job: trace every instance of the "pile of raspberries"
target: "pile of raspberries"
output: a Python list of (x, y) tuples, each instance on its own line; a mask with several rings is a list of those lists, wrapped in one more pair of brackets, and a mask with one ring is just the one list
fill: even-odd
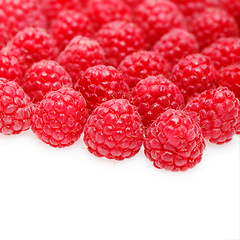
[(81, 135), (89, 151), (96, 156), (110, 159), (121, 160), (135, 156), (143, 146), (145, 155), (156, 168), (172, 171), (185, 171), (194, 167), (200, 162), (208, 141), (214, 144), (223, 144), (231, 141), (235, 134), (240, 134), (240, 0), (234, 0), (16, 0), (0, 0), (0, 133), (5, 135), (18, 134), (29, 129), (42, 141), (57, 149), (67, 147), (77, 142)]

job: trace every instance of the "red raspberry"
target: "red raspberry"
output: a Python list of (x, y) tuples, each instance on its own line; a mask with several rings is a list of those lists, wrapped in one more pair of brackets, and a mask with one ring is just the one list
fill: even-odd
[(5, 78), (10, 81), (16, 81), (19, 85), (22, 78), (22, 72), (20, 68), (20, 65), (17, 58), (13, 56), (12, 55), (12, 54), (4, 49), (1, 49), (0, 52), (0, 77)]
[(177, 86), (160, 74), (159, 76), (150, 76), (145, 79), (141, 80), (132, 90), (131, 103), (136, 106), (138, 111), (142, 118), (143, 126), (147, 127), (153, 122), (157, 119), (157, 117), (170, 108), (175, 109), (182, 109), (184, 106), (184, 99)]
[(226, 37), (234, 37), (238, 36), (239, 31), (238, 30), (238, 26), (233, 16), (232, 17), (229, 13), (222, 9), (216, 8), (209, 8), (211, 9), (206, 9), (205, 11), (198, 15), (193, 19), (189, 28), (189, 31), (193, 33), (195, 35), (201, 49), (208, 46), (212, 43), (221, 38)]
[(29, 129), (31, 125), (31, 120), (32, 116), (33, 108), (32, 104), (29, 98), (24, 92), (22, 88), (14, 81), (9, 81), (4, 78), (0, 78), (0, 132), (7, 135), (14, 134), (18, 134), (23, 131), (25, 131)]
[(77, 35), (87, 36), (88, 37), (92, 37), (93, 35), (93, 28), (90, 21), (87, 16), (75, 10), (63, 10), (61, 11), (60, 11), (57, 17), (53, 22), (51, 26), (50, 32), (56, 41), (58, 46), (60, 50), (63, 50), (70, 41), (71, 39)]
[(153, 48), (153, 50), (157, 52), (168, 60), (169, 63), (171, 63), (171, 68), (181, 59), (190, 54), (193, 54), (198, 52), (199, 51), (199, 47), (196, 39), (194, 35), (183, 29), (176, 28), (163, 35), (155, 44)]
[(69, 43), (66, 47), (59, 55), (57, 60), (65, 69), (70, 75), (72, 79), (74, 85), (81, 77), (87, 68), (93, 66), (97, 65), (104, 64), (104, 54), (103, 50), (97, 41), (89, 38), (88, 37), (76, 36)]
[(111, 65), (117, 67), (124, 58), (128, 55), (136, 51), (143, 49), (145, 44), (143, 34), (140, 28), (136, 25), (132, 23), (121, 21), (115, 21), (106, 24), (100, 29), (96, 35), (97, 40), (102, 47), (104, 51), (107, 65)]
[(228, 66), (221, 69), (220, 68), (219, 75), (219, 85), (221, 86), (225, 86), (234, 93), (236, 97), (240, 99), (240, 64), (238, 63), (234, 63), (236, 64), (230, 65)]
[(211, 61), (214, 65), (217, 70), (218, 70), (222, 67), (224, 67), (240, 61), (240, 38), (223, 38), (218, 40), (214, 43), (202, 50), (202, 54), (206, 55), (206, 56), (210, 57)]
[(200, 127), (194, 122), (192, 118), (187, 115), (184, 111), (170, 109), (165, 112), (146, 130), (144, 142), (144, 151), (147, 158), (151, 161), (156, 168), (163, 169), (171, 171), (185, 171), (194, 167), (201, 161), (203, 152), (205, 148), (205, 142), (202, 135)]
[(1, 0), (0, 1), (0, 50), (3, 46), (4, 47), (8, 40), (9, 38), (10, 40), (11, 36), (9, 36), (9, 30), (7, 28), (7, 17), (2, 8), (1, 4)]
[(49, 25), (51, 25), (51, 23), (56, 17), (60, 11), (64, 9), (68, 9), (77, 10), (77, 11), (81, 10), (81, 4), (79, 0), (42, 0), (42, 8), (49, 22)]
[(87, 103), (88, 109), (91, 111), (102, 103), (111, 99), (124, 98), (128, 99), (130, 94), (128, 85), (123, 80), (123, 76), (118, 70), (111, 66), (97, 65), (98, 66), (89, 67), (85, 72), (79, 80), (75, 86), (75, 89), (81, 92)]
[(182, 14), (178, 8), (175, 4), (169, 1), (161, 0), (145, 0), (137, 6), (135, 13), (135, 20), (138, 25), (142, 28), (145, 34), (145, 37), (150, 49), (155, 43), (157, 41), (161, 38), (161, 36), (168, 32), (174, 28), (186, 28), (185, 20)]
[(214, 66), (211, 62), (210, 58), (201, 54), (193, 54), (189, 55), (182, 59), (174, 66), (170, 80), (178, 86), (185, 99), (185, 102), (203, 92), (208, 89), (216, 88), (218, 81), (218, 73)]
[(140, 117), (134, 106), (131, 105), (128, 100), (124, 99), (113, 99), (103, 103), (94, 110), (88, 120), (85, 126), (84, 131), (84, 141), (87, 146), (89, 151), (98, 157), (105, 157), (109, 159), (121, 160), (132, 157), (138, 153), (142, 145), (143, 137), (143, 131)]
[(97, 31), (105, 24), (113, 21), (120, 20), (130, 21), (132, 20), (131, 11), (129, 7), (122, 1), (116, 0), (91, 0), (87, 6), (85, 11), (90, 20), (93, 22), (94, 29)]
[(18, 58), (23, 75), (25, 74), (26, 70), (30, 68), (32, 64), (41, 60), (46, 59), (54, 59), (57, 55), (57, 49), (55, 46), (55, 42), (53, 38), (43, 29), (39, 28), (34, 28), (30, 27), (22, 30), (18, 32), (6, 46), (7, 51), (10, 51), (12, 55)]
[(138, 51), (140, 52), (135, 52), (125, 57), (118, 67), (118, 69), (123, 75), (124, 80), (128, 85), (130, 89), (134, 87), (140, 80), (145, 78), (149, 76), (157, 75), (161, 74), (166, 75), (168, 72), (169, 65), (167, 61), (161, 56), (157, 53), (152, 51)]
[(240, 28), (240, 1), (238, 0), (221, 0), (222, 2), (222, 4), (223, 8), (227, 10), (231, 15), (235, 17), (235, 18), (238, 23), (238, 24)]
[(42, 100), (45, 95), (50, 91), (54, 91), (59, 89), (63, 87), (72, 87), (72, 81), (70, 76), (63, 67), (60, 66), (57, 62), (50, 60), (42, 60), (32, 65), (31, 67), (26, 73), (21, 85), (24, 90), (29, 96), (33, 103), (36, 103)]
[(237, 122), (239, 101), (229, 89), (225, 87), (219, 87), (216, 89), (207, 90), (202, 93), (189, 101), (186, 106), (186, 110), (193, 119), (199, 124), (202, 129), (204, 138), (208, 139), (211, 143), (222, 144), (230, 141), (235, 133), (235, 129)]
[(80, 93), (70, 88), (63, 88), (56, 91), (52, 91), (48, 93), (44, 96), (43, 100), (38, 103), (34, 112), (32, 120), (32, 131), (37, 135), (39, 139), (53, 147), (61, 148), (69, 146), (76, 142), (79, 139), (88, 116), (86, 107), (86, 103), (84, 99)]

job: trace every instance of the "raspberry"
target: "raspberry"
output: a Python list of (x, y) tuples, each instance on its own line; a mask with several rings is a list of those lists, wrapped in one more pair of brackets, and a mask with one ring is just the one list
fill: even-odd
[(152, 51), (138, 51), (140, 52), (135, 52), (125, 57), (118, 67), (118, 69), (123, 75), (124, 80), (128, 85), (131, 90), (140, 80), (152, 75), (158, 75), (160, 74), (167, 75), (169, 66), (167, 61), (161, 56), (157, 53)]
[(161, 38), (161, 36), (168, 32), (174, 28), (186, 28), (185, 20), (182, 14), (178, 8), (175, 4), (169, 1), (161, 0), (153, 0), (149, 1), (145, 0), (137, 6), (135, 13), (135, 20), (138, 25), (143, 29), (147, 43), (148, 43), (150, 49), (155, 43), (157, 41)]
[(9, 38), (10, 40), (11, 36), (9, 36), (9, 30), (5, 28), (7, 28), (7, 17), (3, 10), (1, 8), (2, 8), (1, 4), (1, 0), (0, 0), (0, 50), (3, 46), (4, 47), (8, 40)]
[(105, 157), (109, 159), (121, 160), (132, 157), (138, 153), (142, 145), (143, 137), (143, 131), (140, 117), (134, 106), (131, 105), (128, 100), (124, 99), (113, 99), (103, 103), (94, 110), (87, 121), (84, 130), (84, 141), (87, 146), (89, 151), (93, 154), (98, 157)]
[(124, 98), (128, 99), (130, 94), (129, 93), (129, 89), (127, 84), (123, 80), (123, 76), (118, 70), (111, 66), (97, 65), (98, 66), (89, 67), (85, 72), (83, 76), (77, 83), (75, 86), (75, 90), (77, 90), (81, 92), (87, 103), (88, 109), (91, 111), (104, 102), (114, 98)]
[(194, 122), (192, 118), (187, 115), (184, 111), (179, 110), (169, 109), (162, 114), (146, 131), (145, 135), (144, 144), (144, 152), (147, 158), (151, 161), (156, 168), (163, 169), (171, 171), (185, 171), (194, 167), (201, 161), (203, 152), (205, 148), (205, 142), (202, 135), (200, 127)]
[(81, 4), (79, 0), (42, 0), (42, 8), (48, 20), (50, 26), (51, 24), (51, 23), (56, 17), (60, 11), (64, 9), (68, 9), (77, 10), (77, 11), (81, 10)]
[(124, 58), (128, 55), (136, 51), (143, 49), (145, 44), (143, 34), (140, 28), (135, 24), (122, 21), (116, 21), (105, 24), (97, 33), (96, 38), (97, 40), (102, 47), (104, 51), (107, 65), (111, 65), (117, 67)]
[(195, 35), (201, 49), (208, 46), (212, 43), (221, 38), (226, 37), (234, 37), (238, 36), (238, 26), (233, 16), (232, 17), (229, 13), (222, 9), (216, 8), (209, 8), (211, 9), (207, 9), (200, 14), (198, 15), (193, 19), (189, 28), (189, 31), (193, 33)]
[(216, 88), (218, 81), (218, 73), (214, 66), (211, 62), (210, 58), (201, 54), (193, 54), (189, 55), (182, 59), (174, 66), (170, 80), (178, 86), (185, 99), (185, 102), (201, 93), (205, 90), (209, 89)]
[(31, 120), (32, 116), (33, 108), (32, 104), (29, 98), (24, 92), (22, 88), (14, 81), (9, 81), (4, 78), (0, 78), (0, 132), (6, 135), (17, 134), (21, 132), (29, 129), (31, 125)]
[(240, 99), (240, 64), (238, 63), (234, 63), (236, 64), (230, 65), (228, 66), (221, 69), (220, 68), (219, 75), (219, 85), (221, 86), (225, 86), (234, 93), (236, 97)]
[(25, 74), (26, 70), (30, 68), (32, 64), (41, 60), (46, 59), (54, 59), (57, 54), (57, 49), (55, 45), (54, 39), (43, 29), (39, 28), (34, 28), (30, 27), (22, 30), (17, 33), (6, 46), (7, 51), (10, 51), (12, 55), (18, 58), (23, 75)]
[(230, 141), (235, 133), (235, 127), (237, 123), (239, 101), (229, 89), (225, 87), (218, 87), (217, 89), (213, 89), (207, 90), (202, 93), (189, 101), (186, 106), (186, 110), (189, 114), (199, 125), (202, 129), (204, 138), (208, 139), (211, 143), (222, 144)]
[(10, 81), (16, 81), (19, 85), (22, 78), (22, 72), (20, 68), (20, 65), (17, 58), (13, 56), (12, 55), (12, 54), (4, 49), (1, 49), (0, 52), (0, 77), (5, 78)]
[(223, 38), (218, 40), (209, 46), (207, 47), (202, 50), (202, 54), (206, 55), (206, 56), (210, 57), (211, 61), (214, 65), (217, 70), (218, 70), (222, 67), (224, 67), (240, 61), (240, 38)]
[(65, 69), (70, 75), (72, 79), (74, 85), (81, 77), (87, 68), (95, 65), (99, 65), (104, 64), (105, 60), (104, 59), (104, 54), (103, 50), (97, 41), (86, 37), (79, 36), (75, 36), (69, 43), (66, 47), (59, 55), (57, 60), (61, 66), (63, 66)]
[(77, 35), (87, 36), (88, 37), (92, 37), (93, 35), (93, 28), (90, 21), (87, 16), (75, 10), (61, 10), (55, 20), (52, 24), (51, 27), (50, 32), (56, 41), (58, 46), (60, 50), (63, 50), (70, 41), (71, 39)]
[(21, 85), (24, 90), (28, 95), (33, 102), (34, 103), (36, 103), (42, 100), (45, 95), (50, 91), (54, 91), (59, 89), (63, 87), (72, 87), (72, 81), (70, 76), (63, 67), (60, 66), (57, 62), (50, 60), (43, 60), (36, 63), (31, 66), (26, 73)]
[(238, 23), (239, 28), (240, 26), (240, 4), (239, 0), (221, 0), (222, 2), (222, 4), (223, 8), (227, 10), (231, 15), (235, 17), (235, 18)]
[(132, 90), (131, 103), (136, 106), (138, 111), (142, 118), (143, 126), (147, 127), (153, 122), (157, 119), (157, 117), (170, 108), (175, 109), (182, 109), (184, 105), (184, 99), (177, 86), (160, 74), (159, 76), (150, 76), (145, 79), (141, 80)]
[(56, 91), (52, 91), (48, 93), (44, 96), (43, 100), (38, 103), (34, 112), (32, 120), (32, 131), (36, 134), (39, 139), (53, 147), (60, 148), (66, 147), (71, 145), (79, 139), (81, 134), (88, 115), (86, 107), (86, 103), (84, 99), (80, 93), (70, 88), (63, 88)]
[(85, 11), (87, 15), (91, 20), (93, 24), (95, 31), (99, 30), (104, 24), (114, 21), (119, 20), (124, 20), (129, 22), (132, 20), (131, 11), (129, 7), (122, 1), (116, 0), (91, 0), (87, 6)]
[(163, 35), (155, 44), (153, 48), (153, 50), (157, 52), (168, 60), (169, 63), (171, 63), (171, 68), (181, 59), (190, 54), (193, 54), (198, 52), (199, 51), (199, 47), (196, 39), (194, 35), (183, 29), (176, 28)]

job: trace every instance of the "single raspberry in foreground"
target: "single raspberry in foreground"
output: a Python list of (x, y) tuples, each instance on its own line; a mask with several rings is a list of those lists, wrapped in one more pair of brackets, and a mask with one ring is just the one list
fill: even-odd
[(80, 93), (70, 88), (63, 88), (56, 91), (52, 91), (45, 95), (44, 99), (38, 103), (34, 111), (32, 122), (32, 131), (36, 134), (39, 139), (53, 147), (60, 148), (66, 147), (71, 145), (79, 139), (88, 116), (85, 100)]
[(205, 149), (205, 142), (203, 137), (201, 131), (200, 127), (194, 121), (194, 120), (183, 111), (179, 110), (169, 109), (162, 114), (146, 131), (145, 135), (144, 144), (144, 152), (147, 158), (151, 161), (156, 168), (163, 169), (171, 171), (185, 171), (194, 167), (201, 161), (204, 149)]
[(87, 146), (89, 151), (93, 154), (98, 157), (105, 157), (109, 159), (122, 160), (135, 156), (139, 151), (142, 145), (143, 137), (143, 130), (141, 120), (139, 115), (134, 106), (130, 104), (128, 100), (124, 99), (113, 99), (103, 103), (98, 107), (94, 110), (88, 119), (84, 129), (84, 141)]
[(235, 133), (235, 128), (238, 123), (237, 119), (239, 115), (239, 101), (231, 91), (226, 87), (219, 87), (216, 89), (211, 89), (205, 91), (188, 102), (185, 109), (188, 113), (201, 128), (203, 133), (204, 138), (208, 140), (212, 143), (218, 144), (222, 144), (231, 141)]
[(13, 81), (9, 81), (4, 78), (0, 78), (0, 132), (6, 135), (17, 134), (30, 128), (32, 121), (33, 106), (31, 102), (29, 97), (25, 94), (23, 90), (17, 83)]

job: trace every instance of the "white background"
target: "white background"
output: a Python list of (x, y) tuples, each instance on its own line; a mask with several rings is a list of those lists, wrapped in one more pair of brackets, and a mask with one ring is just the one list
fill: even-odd
[(63, 240), (102, 240), (137, 240), (141, 239), (152, 240), (226, 240), (239, 239), (239, 188), (240, 136), (235, 136), (230, 143), (220, 146), (208, 144), (201, 163), (193, 169), (186, 172), (174, 173), (154, 168), (150, 161), (146, 159), (142, 150), (133, 158), (119, 162), (95, 157), (89, 153), (81, 139), (72, 146), (64, 149), (55, 149), (43, 143), (29, 130), (16, 136), (0, 136), (0, 240)]

